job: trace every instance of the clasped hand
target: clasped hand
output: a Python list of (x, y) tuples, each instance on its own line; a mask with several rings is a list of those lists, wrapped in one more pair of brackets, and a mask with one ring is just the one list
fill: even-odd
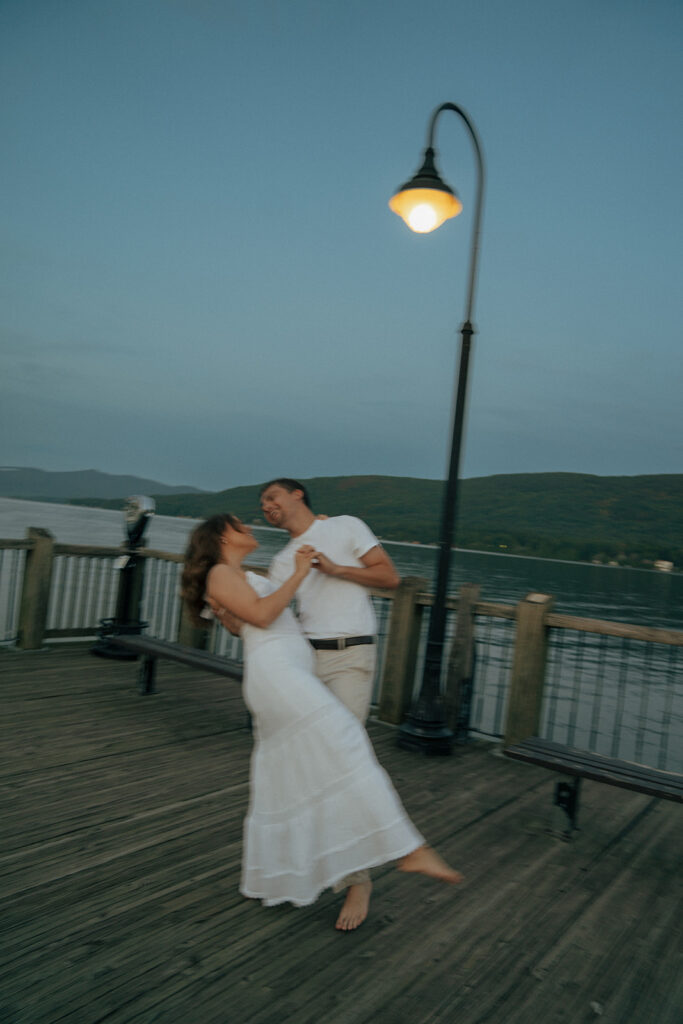
[(207, 596), (207, 602), (217, 620), (234, 636), (240, 636), (243, 621), (227, 609), (221, 606), (211, 598)]
[(339, 566), (321, 552), (316, 550), (311, 545), (304, 545), (299, 548), (295, 554), (295, 564), (297, 569), (314, 568), (327, 575), (333, 576), (337, 574)]
[(296, 550), (294, 558), (296, 570), (308, 574), (311, 568), (315, 566), (318, 557), (318, 553), (314, 547), (310, 545), (303, 545)]

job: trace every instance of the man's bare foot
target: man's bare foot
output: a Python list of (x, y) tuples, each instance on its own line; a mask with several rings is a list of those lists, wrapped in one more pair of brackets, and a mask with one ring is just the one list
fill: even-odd
[(451, 868), (431, 847), (424, 845), (411, 852), (398, 863), (398, 871), (421, 873), (429, 877), (452, 884), (462, 883), (464, 877), (461, 873)]
[(348, 886), (346, 897), (335, 926), (339, 930), (350, 931), (356, 929), (367, 917), (372, 887), (372, 883), (368, 881)]

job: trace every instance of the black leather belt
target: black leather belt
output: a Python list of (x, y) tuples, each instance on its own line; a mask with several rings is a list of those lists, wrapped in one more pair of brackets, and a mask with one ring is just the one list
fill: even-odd
[(348, 647), (359, 645), (375, 644), (375, 636), (352, 636), (350, 637), (342, 637), (330, 639), (310, 639), (309, 641), (313, 648), (319, 650), (343, 650)]

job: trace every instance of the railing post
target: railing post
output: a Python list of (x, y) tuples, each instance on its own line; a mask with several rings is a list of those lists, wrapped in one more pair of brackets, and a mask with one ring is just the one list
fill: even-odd
[(531, 592), (516, 607), (516, 634), (504, 742), (508, 746), (534, 735), (538, 735), (543, 694), (547, 647), (547, 628), (545, 624), (546, 615), (551, 611), (555, 600), (552, 596)]
[(200, 628), (195, 626), (190, 619), (184, 598), (181, 602), (180, 614), (178, 628), (178, 642), (182, 645), (203, 650), (207, 649), (211, 623), (205, 628)]
[(481, 588), (479, 584), (467, 583), (460, 588), (456, 617), (455, 632), (448, 664), (446, 686), (445, 704), (447, 725), (453, 731), (455, 743), (465, 743), (468, 738), (473, 683), (475, 634), (474, 621), (474, 606), (479, 600)]
[(18, 648), (25, 650), (36, 650), (42, 647), (47, 621), (54, 555), (54, 536), (46, 529), (29, 527), (27, 531), (27, 539), (32, 542), (32, 547), (27, 552), (21, 597), (18, 630)]
[(405, 577), (394, 592), (386, 646), (386, 652), (379, 699), (378, 716), (381, 721), (393, 724), (400, 724), (411, 703), (420, 633), (422, 607), (416, 603), (417, 594), (426, 590), (429, 581), (420, 577)]

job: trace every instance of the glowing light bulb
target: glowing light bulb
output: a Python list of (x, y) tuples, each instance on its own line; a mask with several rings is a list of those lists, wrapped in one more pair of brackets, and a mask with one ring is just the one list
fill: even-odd
[(419, 233), (428, 233), (436, 228), (438, 221), (438, 217), (436, 212), (430, 204), (423, 202), (414, 207), (408, 216), (408, 224), (413, 231)]
[(444, 221), (458, 214), (462, 208), (460, 201), (451, 191), (427, 188), (405, 188), (392, 197), (389, 202), (390, 208), (401, 217), (410, 229), (417, 233), (428, 233), (439, 227)]

